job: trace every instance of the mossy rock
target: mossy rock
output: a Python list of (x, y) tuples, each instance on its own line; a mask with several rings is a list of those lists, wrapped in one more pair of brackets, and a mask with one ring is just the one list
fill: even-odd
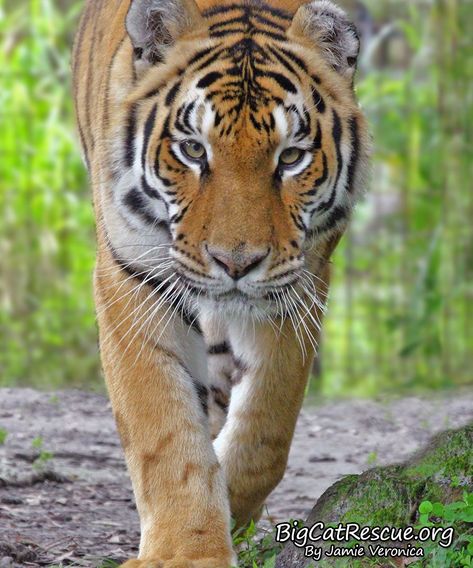
[[(351, 475), (342, 479), (329, 488), (319, 499), (304, 524), (309, 527), (322, 521), (325, 525), (343, 523), (357, 523), (363, 526), (408, 526), (416, 523), (419, 504), (424, 500), (439, 501), (445, 504), (460, 500), (464, 491), (473, 491), (473, 424), (459, 430), (445, 432), (435, 437), (426, 449), (419, 452), (403, 465), (373, 468), (360, 475)], [(304, 551), (289, 543), (278, 557), (275, 568), (307, 568), (314, 565), (312, 560), (304, 558)], [(319, 542), (313, 544), (318, 547), (324, 546)], [(328, 565), (326, 560), (323, 565)]]

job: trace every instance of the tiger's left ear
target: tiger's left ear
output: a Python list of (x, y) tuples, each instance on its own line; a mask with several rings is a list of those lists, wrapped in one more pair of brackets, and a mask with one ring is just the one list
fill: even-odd
[(126, 29), (134, 47), (135, 57), (145, 63), (153, 65), (163, 60), (166, 50), (174, 44), (182, 36), (191, 32), (196, 32), (205, 27), (205, 22), (194, 0), (132, 0), (126, 18)]
[(345, 12), (333, 3), (327, 0), (314, 0), (298, 8), (287, 34), (295, 39), (304, 38), (313, 43), (315, 47), (319, 49), (323, 58), (338, 72), (352, 81), (355, 73), (360, 46), (359, 37), (355, 26), (348, 18)]

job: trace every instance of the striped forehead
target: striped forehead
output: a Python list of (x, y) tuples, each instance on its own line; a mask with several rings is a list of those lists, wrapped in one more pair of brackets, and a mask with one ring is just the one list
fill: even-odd
[(215, 114), (212, 103), (206, 99), (205, 93), (205, 89), (198, 87), (198, 79), (193, 81), (190, 87), (185, 89), (184, 94), (184, 99), (178, 107), (176, 114), (176, 127), (184, 134), (192, 134), (208, 136), (215, 119)]
[(310, 132), (310, 119), (308, 119), (309, 113), (304, 103), (304, 98), (301, 92), (296, 95), (291, 95), (286, 98), (285, 103), (276, 105), (272, 112), (275, 124), (275, 129), (280, 139), (290, 139), (294, 141), (298, 141), (304, 139)]
[[(213, 130), (218, 137), (233, 136), (250, 125), (258, 132), (267, 137), (278, 132), (286, 135), (295, 134), (301, 123), (301, 117), (307, 116), (301, 84), (292, 84), (289, 93), (281, 89), (271, 89), (271, 85), (266, 85), (266, 95), (258, 97), (245, 92), (245, 84), (239, 86), (240, 91), (229, 85), (225, 74), (214, 70), (206, 70), (206, 72), (191, 80), (187, 86), (183, 86), (176, 115), (176, 125), (183, 134), (201, 135), (208, 138)], [(230, 74), (231, 82), (235, 82), (235, 77)], [(277, 82), (282, 86), (278, 76)], [(272, 75), (266, 71), (266, 76)], [(276, 116), (278, 125), (276, 128)]]

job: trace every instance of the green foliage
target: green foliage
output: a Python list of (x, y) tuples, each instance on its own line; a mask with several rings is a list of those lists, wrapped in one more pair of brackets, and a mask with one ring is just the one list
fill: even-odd
[[(377, 29), (393, 26), (398, 44), (375, 47), (378, 35), (365, 41), (357, 90), (374, 134), (374, 181), (366, 202), (359, 208), (350, 231), (335, 255), (331, 299), (321, 347), (321, 375), (313, 389), (327, 395), (373, 395), (380, 392), (457, 386), (471, 382), (470, 354), (473, 337), (470, 315), (473, 267), (471, 180), (473, 176), (473, 79), (471, 20), (473, 7), (467, 0), (365, 0)], [(0, 386), (28, 384), (37, 386), (94, 385), (101, 384), (91, 286), (94, 252), (94, 227), (90, 194), (74, 131), (69, 63), (72, 40), (82, 2), (77, 0), (30, 0), (18, 3), (0, 0), (0, 123), (0, 207), (3, 213), (0, 231)]]
[(419, 515), (418, 529), (425, 527), (450, 527), (454, 528), (455, 539), (451, 547), (446, 549), (439, 547), (437, 542), (428, 542), (423, 545), (424, 553), (423, 560), (412, 564), (412, 568), (457, 568), (473, 566), (473, 493), (463, 492), (463, 500), (447, 504), (436, 502), (425, 501), (420, 504), (418, 509)]
[(91, 273), (94, 253), (92, 212), (86, 178), (72, 124), (72, 102), (69, 65), (71, 40), (81, 3), (59, 5), (52, 0), (31, 0), (27, 2), (0, 4), (0, 73), (2, 85), (0, 96), (0, 121), (3, 127), (0, 142), (0, 206), (2, 213), (0, 228), (0, 339), (2, 346), (0, 358), (0, 385), (26, 384), (55, 386), (67, 383), (84, 384), (98, 379), (99, 372), (91, 291)]
[(0, 445), (3, 445), (5, 442), (8, 435), (8, 433), (6, 429), (0, 428)]
[(371, 465), (375, 465), (378, 459), (378, 455), (377, 452), (373, 451), (374, 452), (370, 452), (367, 458), (367, 464), (371, 466)]
[[(469, 314), (472, 292), (473, 252), (471, 235), (473, 154), (473, 68), (470, 55), (473, 43), (467, 22), (473, 17), (473, 5), (465, 0), (454, 2), (447, 0), (388, 2), (367, 0), (367, 4), (376, 17), (381, 34), (365, 42), (365, 53), (371, 53), (371, 61), (362, 60), (358, 94), (368, 117), (374, 135), (374, 162), (373, 183), (365, 203), (360, 206), (351, 228), (334, 257), (332, 291), (322, 348), (322, 376), (317, 388), (327, 395), (368, 395), (383, 391), (398, 392), (422, 388), (447, 388), (471, 383), (471, 358), (472, 328)], [(375, 48), (377, 40), (387, 28), (396, 32), (392, 45), (386, 41)]]
[(48, 451), (44, 448), (44, 440), (39, 436), (34, 438), (31, 445), (34, 449), (38, 451), (38, 455), (32, 464), (33, 468), (39, 471), (44, 470), (52, 459), (53, 459), (54, 455), (52, 452)]
[(257, 534), (256, 526), (252, 520), (248, 527), (236, 530), (233, 534), (233, 543), (235, 548), (238, 552), (238, 566), (242, 568), (274, 568), (276, 556), (283, 547), (275, 542), (273, 532), (268, 532), (262, 536)]

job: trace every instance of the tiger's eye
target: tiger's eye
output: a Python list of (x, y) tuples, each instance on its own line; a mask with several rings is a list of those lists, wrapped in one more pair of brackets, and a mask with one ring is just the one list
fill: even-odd
[(201, 160), (205, 157), (206, 153), (205, 147), (200, 143), (193, 140), (188, 140), (190, 141), (185, 141), (181, 143), (180, 147), (182, 152), (189, 158), (193, 160)]
[(281, 164), (284, 166), (292, 166), (299, 162), (302, 158), (304, 154), (304, 151), (300, 149), (295, 147), (291, 147), (284, 150), (281, 154), (279, 159)]

